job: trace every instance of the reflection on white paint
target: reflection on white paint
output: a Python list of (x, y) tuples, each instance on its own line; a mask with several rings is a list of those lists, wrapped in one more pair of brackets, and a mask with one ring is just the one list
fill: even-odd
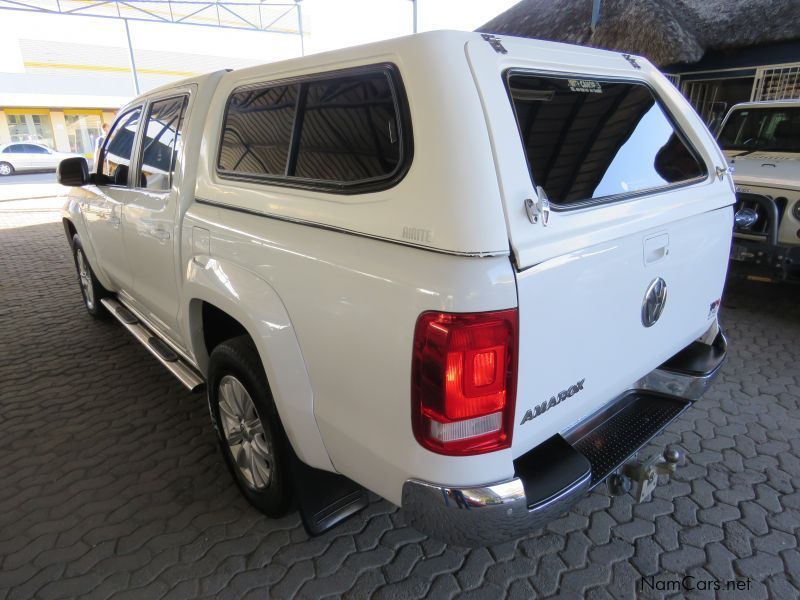
[(439, 293), (435, 291), (426, 289), (424, 288), (416, 288), (417, 291), (422, 294), (438, 297)]
[(211, 271), (225, 288), (238, 300), (240, 296), (234, 288), (229, 278), (216, 259), (209, 259), (206, 269)]
[(266, 325), (270, 330), (278, 331), (290, 328), (288, 324), (284, 324), (276, 323), (266, 320), (262, 320), (261, 322)]

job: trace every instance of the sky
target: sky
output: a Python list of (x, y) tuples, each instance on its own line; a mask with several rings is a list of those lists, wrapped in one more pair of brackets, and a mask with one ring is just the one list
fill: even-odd
[[(329, 50), (413, 33), (413, 9), (411, 0), (303, 0), (301, 6), (306, 35), (304, 41), (306, 54)], [(300, 55), (300, 41), (297, 35), (268, 34), (256, 31), (229, 30), (185, 25), (168, 25), (130, 21), (130, 30), (134, 49), (167, 50), (232, 57), (253, 58), (267, 62)], [(125, 30), (121, 21), (85, 17), (50, 15), (0, 10), (0, 71), (20, 73), (24, 70), (18, 50), (18, 39), (32, 39), (56, 42), (77, 42), (102, 46), (125, 46)], [(451, 29), (472, 30), (513, 5), (518, 0), (418, 0), (418, 30)], [(286, 25), (293, 27), (295, 16), (290, 15)]]

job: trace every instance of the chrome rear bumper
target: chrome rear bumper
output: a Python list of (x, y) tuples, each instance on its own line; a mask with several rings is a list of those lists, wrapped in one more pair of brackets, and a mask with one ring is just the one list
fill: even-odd
[(463, 546), (484, 546), (517, 538), (540, 529), (566, 511), (588, 491), (591, 483), (590, 470), (558, 494), (530, 508), (523, 481), (517, 477), (500, 483), (471, 487), (447, 487), (414, 480), (407, 480), (403, 488), (402, 505), (406, 522), (416, 529), (448, 543)]
[[(591, 489), (620, 467), (620, 459), (625, 461), (662, 430), (705, 391), (718, 375), (727, 350), (727, 344), (721, 331), (712, 344), (714, 357), (706, 362), (707, 371), (697, 370), (702, 361), (680, 353), (636, 383), (635, 388), (590, 417), (570, 432), (554, 436), (515, 461), (515, 478), (483, 485), (461, 487), (437, 484), (411, 479), (404, 483), (402, 495), (402, 508), (407, 524), (445, 542), (465, 546), (482, 546), (515, 539), (537, 530), (567, 511)], [(643, 437), (633, 439), (630, 423), (650, 421)], [(605, 444), (617, 446), (601, 456)], [(660, 405), (648, 414), (649, 403)], [(675, 404), (673, 410), (663, 410), (671, 403)], [(620, 438), (629, 444), (620, 445)]]
[(654, 370), (636, 383), (634, 387), (641, 390), (648, 390), (680, 397), (693, 402), (699, 399), (712, 384), (718, 375), (727, 354), (727, 340), (720, 330), (710, 346), (709, 356), (702, 360), (693, 360), (693, 356), (681, 361), (681, 355), (690, 354), (693, 346), (700, 343), (696, 342), (658, 368)]

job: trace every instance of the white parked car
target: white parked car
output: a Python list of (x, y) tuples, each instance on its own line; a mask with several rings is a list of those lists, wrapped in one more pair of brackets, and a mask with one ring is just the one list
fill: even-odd
[(63, 159), (68, 158), (79, 157), (80, 154), (59, 152), (41, 144), (29, 142), (16, 142), (0, 146), (0, 176), (8, 176), (17, 172), (34, 171), (54, 171)]
[(225, 461), (246, 498), (268, 515), (281, 515), (294, 493), (309, 532), (322, 531), (366, 505), (366, 488), (401, 506), (411, 526), (457, 544), (483, 544), (524, 535), (556, 517), (607, 477), (618, 494), (632, 484), (639, 500), (647, 497), (658, 472), (672, 472), (679, 455), (632, 463), (632, 456), (696, 399), (717, 374), (727, 349), (716, 318), (727, 267), (735, 197), (723, 154), (687, 101), (646, 60), (614, 52), (472, 33), (434, 32), (229, 72), (222, 71), (172, 84), (139, 97), (123, 108), (106, 141), (96, 173), (88, 174), (80, 160), (61, 163), (60, 181), (74, 186), (62, 214), (89, 314), (111, 313), (190, 389), (204, 388)]
[(750, 277), (776, 279), (797, 279), (800, 275), (800, 101), (795, 100), (744, 103), (733, 106), (723, 122), (718, 137), (719, 143), (733, 168), (737, 195), (734, 237), (731, 258), (737, 271)]

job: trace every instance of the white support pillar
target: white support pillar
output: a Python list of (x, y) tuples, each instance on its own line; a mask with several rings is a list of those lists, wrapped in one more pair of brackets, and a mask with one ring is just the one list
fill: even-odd
[(123, 19), (126, 34), (128, 50), (135, 93), (137, 96), (141, 93), (139, 83), (136, 67), (128, 20), (129, 19)]
[(52, 127), (55, 146), (55, 149), (61, 152), (70, 152), (71, 150), (66, 125), (64, 112), (57, 110), (51, 110), (50, 115), (50, 119)]
[(304, 35), (302, 13), (301, 0), (295, 0), (297, 12), (298, 27), (300, 36), (301, 56), (305, 56), (304, 47)]
[(590, 28), (593, 33), (599, 23), (601, 16), (601, 0), (593, 0), (592, 7), (592, 11), (591, 24)]
[(6, 144), (11, 142), (10, 132), (8, 127), (8, 123), (5, 112), (0, 108), (0, 144)]

